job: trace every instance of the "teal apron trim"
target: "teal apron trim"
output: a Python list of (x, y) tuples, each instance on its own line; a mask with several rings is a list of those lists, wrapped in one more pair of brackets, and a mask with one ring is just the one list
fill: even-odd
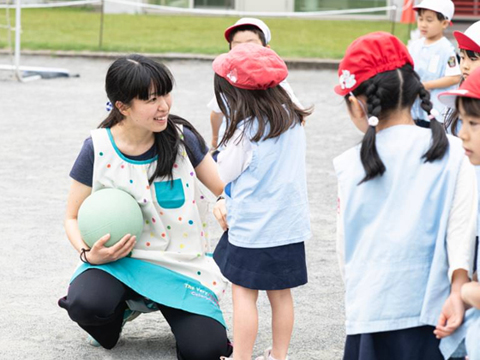
[(139, 294), (149, 299), (166, 306), (183, 310), (189, 312), (210, 317), (216, 320), (226, 327), (222, 312), (219, 306), (216, 294), (196, 280), (190, 278), (158, 265), (152, 264), (141, 260), (130, 258), (124, 258), (117, 261), (107, 264), (97, 266), (86, 264), (82, 264), (75, 272), (71, 279), (71, 282), (80, 274), (89, 269), (100, 269), (110, 274)]

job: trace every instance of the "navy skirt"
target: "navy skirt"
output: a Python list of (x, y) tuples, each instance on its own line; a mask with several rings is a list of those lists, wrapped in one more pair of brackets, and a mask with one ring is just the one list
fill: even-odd
[(238, 247), (228, 242), (228, 230), (222, 236), (214, 252), (213, 257), (220, 269), (224, 277), (234, 284), (250, 289), (263, 290), (279, 290), (293, 288), (307, 283), (307, 274), (304, 242), (287, 245), (267, 248), (250, 248)]
[(435, 328), (432, 326), (424, 326), (420, 327), (385, 332), (351, 335), (347, 335), (343, 360), (445, 360), (439, 349), (440, 340), (436, 338), (433, 332)]

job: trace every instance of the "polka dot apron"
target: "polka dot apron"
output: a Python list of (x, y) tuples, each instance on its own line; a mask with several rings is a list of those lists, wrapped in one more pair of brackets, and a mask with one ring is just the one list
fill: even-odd
[(137, 161), (126, 158), (115, 145), (110, 129), (96, 129), (91, 132), (95, 154), (93, 184), (92, 192), (107, 188), (116, 188), (126, 191), (136, 199), (142, 210), (144, 221), (143, 231), (130, 256), (112, 263), (98, 266), (84, 264), (77, 269), (74, 277), (89, 268), (98, 268), (108, 272), (146, 298), (143, 306), (129, 302), (130, 307), (142, 311), (155, 310), (153, 303), (160, 303), (164, 305), (211, 317), (225, 324), (218, 302), (225, 289), (227, 284), (210, 254), (210, 247), (206, 231), (206, 215), (209, 202), (202, 191), (194, 169), (183, 146), (180, 147), (173, 169), (173, 179), (158, 178), (150, 185), (148, 180), (155, 170), (157, 157), (147, 161)]

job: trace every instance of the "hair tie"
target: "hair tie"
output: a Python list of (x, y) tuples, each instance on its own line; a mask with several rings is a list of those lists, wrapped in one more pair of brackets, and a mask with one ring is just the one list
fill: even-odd
[(90, 249), (88, 249), (82, 248), (81, 251), (80, 256), (80, 260), (85, 263), (88, 264), (92, 264), (88, 261), (86, 253), (90, 251)]
[(106, 104), (106, 111), (109, 112), (113, 109), (113, 106), (111, 102), (109, 101), (107, 101)]
[(429, 114), (428, 117), (429, 120), (432, 120), (437, 118), (440, 114), (436, 109), (432, 108), (432, 109)]
[(376, 116), (372, 116), (368, 118), (368, 122), (369, 126), (376, 127), (378, 125), (379, 121), (379, 120)]

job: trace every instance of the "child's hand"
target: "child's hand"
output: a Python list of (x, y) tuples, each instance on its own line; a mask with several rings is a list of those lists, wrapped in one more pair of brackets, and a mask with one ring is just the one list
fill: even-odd
[(218, 201), (217, 201), (215, 206), (213, 210), (213, 213), (215, 217), (219, 223), (224, 232), (228, 229), (227, 218), (226, 220), (227, 213), (226, 208), (225, 201), (226, 200), (222, 199)]
[(469, 282), (471, 283), (464, 284), (461, 289), (461, 296), (463, 300), (465, 303), (478, 309), (480, 309), (480, 283), (476, 282)]
[(452, 292), (446, 301), (443, 307), (434, 333), (438, 339), (440, 339), (449, 336), (462, 324), (464, 316), (465, 310), (465, 306), (458, 292)]
[(94, 244), (88, 253), (87, 258), (88, 262), (93, 265), (98, 265), (113, 262), (122, 258), (126, 257), (133, 249), (136, 243), (136, 236), (132, 236), (129, 234), (125, 235), (121, 240), (114, 245), (110, 247), (105, 247), (106, 242), (110, 239), (110, 234), (105, 235), (96, 242)]

